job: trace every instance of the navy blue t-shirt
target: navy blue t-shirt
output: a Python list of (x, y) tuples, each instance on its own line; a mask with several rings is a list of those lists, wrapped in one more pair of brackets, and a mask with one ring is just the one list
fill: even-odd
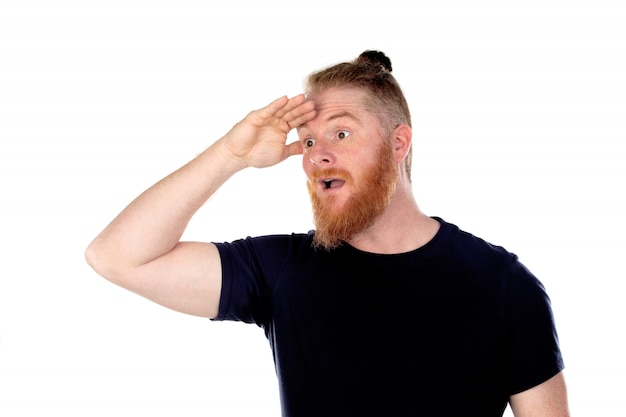
[(312, 248), (312, 233), (259, 237), (218, 244), (222, 263), (223, 279), (218, 320), (235, 320), (254, 323), (263, 328), (272, 348), (279, 384), (283, 416), (293, 417), (372, 416), (501, 416), (510, 396), (542, 383), (562, 370), (563, 366), (549, 299), (541, 283), (520, 263), (514, 255), (437, 218), (442, 225), (434, 238), (424, 246), (408, 253), (385, 255), (363, 252), (347, 244), (330, 251)]

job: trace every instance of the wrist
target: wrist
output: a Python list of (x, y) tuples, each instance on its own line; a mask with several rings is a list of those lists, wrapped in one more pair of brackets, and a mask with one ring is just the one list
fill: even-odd
[(232, 152), (227, 143), (225, 136), (217, 141), (208, 149), (204, 152), (214, 154), (221, 162), (218, 164), (221, 165), (224, 171), (234, 173), (248, 167), (247, 162), (241, 157)]

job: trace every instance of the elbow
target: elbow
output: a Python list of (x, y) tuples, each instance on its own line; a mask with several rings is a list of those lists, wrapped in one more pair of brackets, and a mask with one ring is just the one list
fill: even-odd
[(88, 265), (97, 272), (98, 270), (97, 266), (98, 264), (98, 251), (96, 247), (95, 246), (95, 241), (89, 244), (84, 253), (85, 259)]
[(133, 290), (137, 276), (138, 268), (126, 257), (122, 254), (116, 245), (107, 244), (100, 235), (94, 241), (89, 244), (84, 253), (85, 259), (88, 265), (100, 276), (113, 283), (126, 289)]
[(97, 238), (89, 244), (84, 253), (85, 259), (88, 265), (99, 275), (110, 281), (117, 282), (116, 277), (120, 274), (116, 267), (115, 268), (116, 263), (111, 255), (107, 253), (106, 249), (99, 243), (98, 238)]
[(103, 272), (102, 261), (102, 252), (99, 248), (95, 240), (93, 240), (86, 249), (84, 254), (87, 264), (96, 272), (100, 275), (104, 276)]

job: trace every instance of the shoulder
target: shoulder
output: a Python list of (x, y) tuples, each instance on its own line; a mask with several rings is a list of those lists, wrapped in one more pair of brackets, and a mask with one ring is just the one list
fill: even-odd
[(453, 224), (437, 218), (441, 225), (440, 231), (437, 237), (440, 240), (439, 245), (444, 253), (445, 253), (453, 259), (468, 266), (498, 268), (496, 267), (508, 268), (512, 268), (519, 263), (517, 255), (509, 251), (502, 246), (495, 244), (464, 230)]

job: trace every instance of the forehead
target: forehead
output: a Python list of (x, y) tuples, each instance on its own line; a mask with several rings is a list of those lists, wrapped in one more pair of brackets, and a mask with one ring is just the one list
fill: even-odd
[(321, 122), (325, 122), (342, 117), (349, 117), (358, 121), (365, 119), (369, 114), (366, 109), (365, 104), (366, 93), (361, 90), (352, 88), (331, 88), (317, 94), (313, 94), (307, 97), (307, 100), (315, 102), (316, 117), (312, 120), (299, 127), (306, 128)]

